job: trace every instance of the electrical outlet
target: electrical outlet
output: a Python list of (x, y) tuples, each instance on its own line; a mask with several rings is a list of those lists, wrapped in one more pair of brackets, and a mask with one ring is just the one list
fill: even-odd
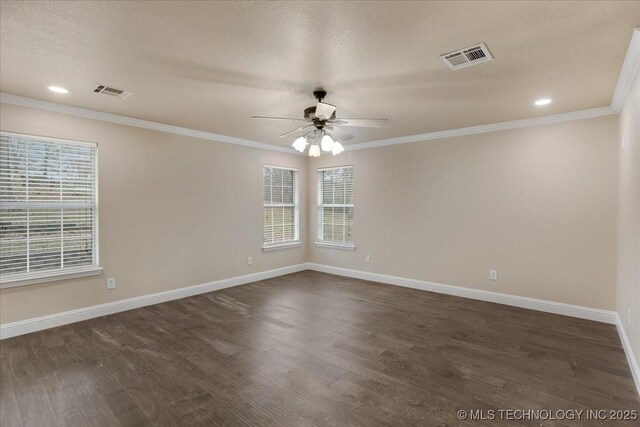
[(252, 256), (248, 256), (250, 257), (247, 257), (247, 263), (248, 265), (252, 265), (253, 261), (253, 260)]
[(107, 281), (107, 289), (110, 290), (115, 289), (116, 287), (116, 279), (114, 278), (108, 278)]
[(631, 325), (631, 310), (629, 307), (627, 310), (628, 317), (627, 315), (627, 321), (629, 328)]
[(365, 262), (367, 263), (371, 263), (371, 255), (365, 255)]
[(489, 278), (493, 281), (497, 281), (498, 279), (498, 275), (497, 270), (490, 270)]

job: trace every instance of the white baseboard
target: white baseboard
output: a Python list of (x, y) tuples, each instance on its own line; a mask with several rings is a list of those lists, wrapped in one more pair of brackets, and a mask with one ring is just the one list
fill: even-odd
[(78, 309), (30, 319), (0, 325), (0, 339), (8, 338), (81, 321), (151, 305), (236, 286), (297, 272), (307, 269), (307, 264), (303, 263), (285, 267), (229, 278), (202, 284), (146, 295)]
[(543, 300), (494, 292), (399, 277), (312, 263), (307, 263), (307, 268), (311, 270), (370, 281), (415, 289), (502, 304), (551, 313), (606, 323), (616, 325), (622, 344), (638, 393), (640, 395), (640, 369), (620, 318), (617, 312)]
[(11, 323), (0, 325), (0, 340), (38, 331), (120, 312), (245, 284), (293, 273), (308, 269), (348, 277), (473, 299), (597, 321), (616, 325), (629, 365), (637, 389), (640, 395), (640, 369), (620, 318), (616, 312), (542, 300), (482, 290), (468, 288), (374, 273), (311, 263), (303, 263), (294, 265), (167, 291), (127, 299)]
[(333, 274), (365, 280), (450, 295), (513, 306), (540, 311), (596, 321), (611, 324), (617, 324), (617, 312), (599, 309), (543, 300), (507, 294), (424, 281), (420, 280), (336, 267), (312, 263), (308, 263), (308, 269)]
[(619, 336), (622, 343), (635, 384), (639, 395), (640, 395), (640, 368), (632, 347), (627, 335), (621, 319), (616, 312), (616, 324)]

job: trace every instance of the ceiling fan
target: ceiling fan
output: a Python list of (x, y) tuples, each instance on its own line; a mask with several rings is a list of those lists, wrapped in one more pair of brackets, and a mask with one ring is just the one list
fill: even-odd
[(322, 102), (328, 93), (324, 90), (319, 88), (312, 93), (317, 100), (316, 105), (305, 109), (303, 118), (268, 117), (262, 116), (251, 116), (252, 119), (307, 122), (304, 125), (279, 135), (278, 138), (299, 136), (292, 145), (298, 152), (303, 152), (310, 143), (309, 156), (314, 157), (320, 157), (321, 151), (332, 152), (334, 156), (345, 150), (339, 140), (346, 141), (352, 139), (354, 136), (340, 127), (367, 127), (378, 128), (387, 127), (389, 119), (341, 118), (336, 117), (337, 106)]

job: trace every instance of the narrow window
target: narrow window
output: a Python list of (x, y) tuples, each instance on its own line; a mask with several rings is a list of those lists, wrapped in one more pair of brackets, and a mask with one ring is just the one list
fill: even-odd
[(298, 171), (294, 169), (271, 166), (265, 166), (263, 171), (263, 248), (265, 249), (296, 245), (300, 244), (299, 229), (298, 194)]
[(353, 165), (343, 167), (318, 169), (318, 232), (317, 237), (318, 243), (354, 248), (354, 178)]

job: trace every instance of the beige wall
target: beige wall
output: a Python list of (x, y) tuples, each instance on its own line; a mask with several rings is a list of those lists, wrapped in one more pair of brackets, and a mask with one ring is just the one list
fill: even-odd
[[(1, 130), (99, 142), (100, 179), (100, 253), (105, 272), (102, 277), (20, 287), (0, 291), (0, 320), (1, 324), (127, 298), (310, 261), (330, 265), (606, 309), (615, 309), (616, 251), (617, 120), (614, 116), (478, 135), (349, 152), (320, 160), (179, 136), (26, 108), (0, 104), (0, 126)], [(315, 168), (354, 163), (356, 178), (356, 250), (352, 252), (305, 245), (297, 249), (262, 253), (261, 173), (263, 163), (300, 168), (302, 234), (306, 243), (315, 240)], [(105, 277), (117, 277), (117, 290), (106, 291)], [(488, 281), (488, 269), (498, 269), (499, 281)], [(364, 264), (364, 254), (372, 255), (372, 264)], [(254, 256), (254, 265), (246, 265), (246, 256)]]
[[(640, 365), (640, 71), (630, 89), (619, 118), (620, 130), (620, 139), (624, 138), (625, 148), (619, 151), (618, 225), (618, 279), (617, 286), (618, 312), (638, 362)], [(631, 310), (631, 323), (628, 318), (628, 310)]]
[[(301, 156), (255, 149), (113, 124), (27, 108), (0, 104), (0, 129), (7, 131), (99, 142), (99, 187), (100, 259), (105, 275), (95, 278), (26, 286), (0, 290), (0, 323), (6, 323), (118, 300), (306, 262), (305, 247), (262, 253), (262, 165), (267, 164), (299, 168), (301, 188), (306, 186), (306, 159)], [(306, 195), (301, 191), (301, 232), (306, 233)], [(106, 291), (105, 277), (116, 277), (117, 289)], [(246, 265), (246, 256), (254, 256), (253, 266)]]
[[(505, 293), (610, 310), (616, 309), (616, 249), (617, 116), (599, 118), (454, 138), (347, 152), (336, 157), (328, 156), (309, 162), (310, 241), (315, 237), (316, 201), (315, 172), (318, 167), (353, 164), (355, 171), (355, 234), (356, 250), (352, 252), (311, 246), (308, 260), (316, 263)], [(498, 282), (488, 280), (489, 269), (498, 269)], [(366, 253), (372, 256), (371, 265), (364, 262)]]

